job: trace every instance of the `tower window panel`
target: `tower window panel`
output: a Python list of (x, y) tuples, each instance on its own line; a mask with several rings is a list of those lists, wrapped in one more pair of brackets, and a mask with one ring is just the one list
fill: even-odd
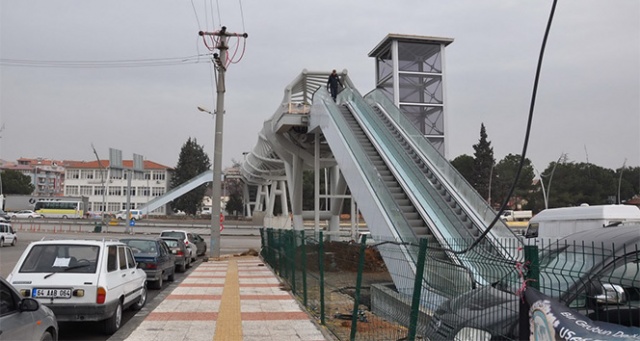
[(425, 135), (444, 135), (444, 116), (442, 107), (428, 106), (415, 106), (401, 105), (400, 109), (420, 132)]
[(442, 77), (438, 75), (426, 75), (404, 74), (399, 74), (399, 94), (400, 102), (416, 103), (443, 104)]
[(413, 43), (403, 42), (398, 42), (398, 66), (400, 71), (406, 71), (432, 73), (442, 73), (441, 50), (441, 44), (435, 44)]

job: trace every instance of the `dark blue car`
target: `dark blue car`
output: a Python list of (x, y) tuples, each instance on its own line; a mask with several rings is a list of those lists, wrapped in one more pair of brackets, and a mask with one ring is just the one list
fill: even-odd
[(138, 264), (138, 268), (143, 269), (147, 275), (147, 282), (151, 288), (158, 289), (162, 289), (163, 280), (174, 281), (175, 275), (175, 258), (165, 241), (159, 238), (128, 238), (120, 240), (129, 246), (133, 251), (135, 260)]

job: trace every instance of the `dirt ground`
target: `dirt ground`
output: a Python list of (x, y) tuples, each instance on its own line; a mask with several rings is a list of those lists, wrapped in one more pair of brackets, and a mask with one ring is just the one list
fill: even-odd
[[(349, 340), (352, 322), (351, 318), (353, 311), (361, 249), (361, 245), (356, 243), (326, 242), (324, 246), (324, 270), (325, 306), (326, 326), (340, 340)], [(390, 283), (392, 279), (382, 257), (375, 247), (367, 246), (365, 250), (365, 257), (362, 276), (361, 280), (359, 314), (356, 327), (357, 333), (356, 340), (399, 340), (406, 336), (407, 332), (406, 328), (378, 317), (371, 312), (371, 303), (370, 286), (375, 283)], [(306, 269), (310, 277), (308, 281), (308, 296), (310, 304), (309, 311), (319, 317), (319, 282), (314, 280), (319, 273), (318, 250), (317, 246), (306, 245)], [(295, 258), (300, 261), (300, 256)]]

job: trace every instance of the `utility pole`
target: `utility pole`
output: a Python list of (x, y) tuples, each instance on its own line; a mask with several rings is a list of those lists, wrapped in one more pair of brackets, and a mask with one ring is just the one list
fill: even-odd
[(217, 46), (214, 47), (219, 50), (221, 54), (213, 53), (213, 59), (214, 65), (218, 72), (218, 77), (216, 86), (217, 100), (215, 113), (214, 146), (213, 174), (212, 185), (212, 201), (211, 224), (210, 251), (210, 257), (215, 258), (220, 257), (220, 225), (221, 205), (220, 200), (221, 196), (222, 156), (224, 106), (225, 80), (226, 66), (228, 50), (228, 41), (229, 37), (239, 37), (248, 38), (248, 33), (231, 33), (226, 31), (226, 27), (223, 26), (219, 31), (211, 32), (200, 31), (199, 35), (203, 37), (208, 36), (213, 36), (217, 37)]

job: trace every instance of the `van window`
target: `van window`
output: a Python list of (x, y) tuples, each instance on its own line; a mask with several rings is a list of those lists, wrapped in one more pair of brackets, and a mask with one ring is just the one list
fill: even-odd
[(530, 223), (525, 234), (525, 237), (528, 238), (536, 238), (538, 237), (539, 227), (539, 223)]

